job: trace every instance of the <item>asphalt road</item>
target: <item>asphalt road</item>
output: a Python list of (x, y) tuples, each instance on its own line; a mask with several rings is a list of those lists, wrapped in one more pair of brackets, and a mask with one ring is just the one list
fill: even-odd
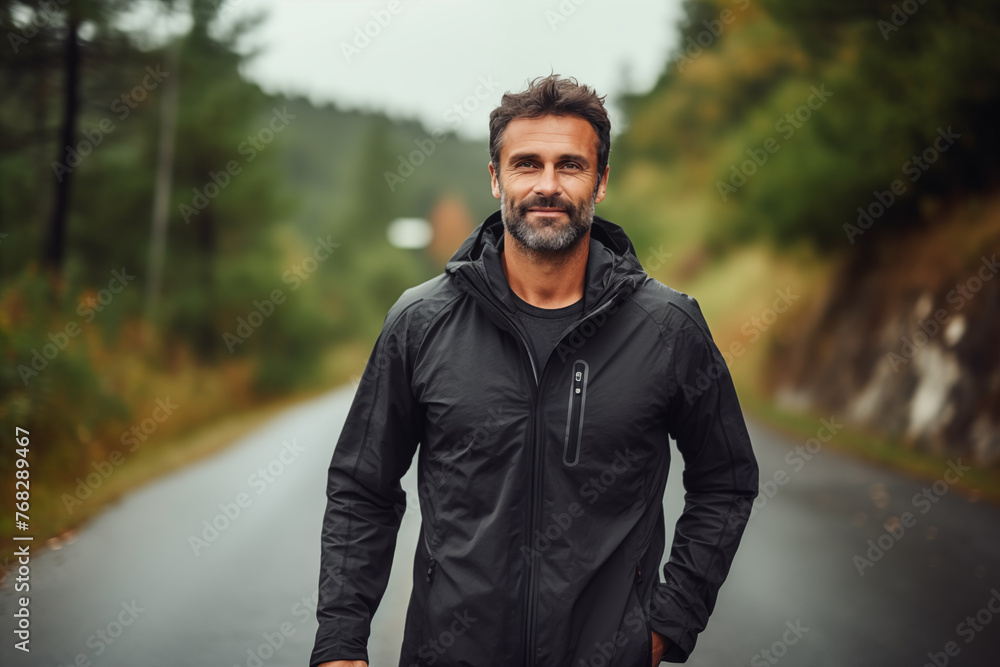
[[(31, 653), (14, 650), (12, 578), (0, 589), (0, 662), (5, 667), (21, 665), (306, 666), (316, 627), (313, 613), (326, 468), (353, 393), (350, 386), (290, 410), (217, 456), (152, 483), (109, 509), (60, 549), (36, 553), (31, 570)], [(925, 664), (987, 667), (1000, 664), (1000, 615), (989, 611), (988, 602), (1000, 611), (1000, 508), (970, 501), (949, 489), (945, 467), (938, 488), (850, 458), (817, 441), (809, 460), (784, 458), (799, 443), (750, 424), (763, 482), (785, 471), (758, 504), (711, 621), (688, 664), (694, 666), (765, 665), (919, 667)], [(419, 516), (409, 509), (403, 522), (388, 590), (374, 622), (370, 648), (372, 667), (396, 667)], [(682, 462), (676, 451), (665, 500), (669, 534), (683, 504)], [(404, 481), (414, 507), (416, 499), (413, 466)], [(894, 517), (899, 521), (893, 537), (883, 526)], [(914, 497), (926, 486), (937, 502)], [(225, 528), (204, 535), (206, 521)], [(885, 551), (866, 553), (880, 538)]]

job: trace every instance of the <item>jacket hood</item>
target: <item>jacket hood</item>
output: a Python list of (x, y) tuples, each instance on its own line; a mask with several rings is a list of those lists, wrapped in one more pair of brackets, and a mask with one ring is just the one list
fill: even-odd
[[(595, 215), (591, 228), (582, 311), (586, 313), (602, 304), (608, 299), (629, 294), (647, 277), (639, 262), (631, 240), (619, 225)], [(503, 244), (504, 227), (499, 209), (473, 230), (446, 265), (446, 272), (473, 283), (493, 301), (503, 304), (512, 313), (515, 307), (500, 260)]]

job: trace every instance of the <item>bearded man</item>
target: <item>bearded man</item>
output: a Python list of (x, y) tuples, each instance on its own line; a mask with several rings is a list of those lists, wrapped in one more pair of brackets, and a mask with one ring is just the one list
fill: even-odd
[[(399, 481), (417, 452), (419, 501), (422, 520), (399, 665), (494, 667), (640, 667), (687, 660), (716, 603), (758, 493), (758, 468), (731, 378), (695, 300), (646, 275), (623, 228), (594, 214), (609, 185), (610, 124), (601, 96), (573, 80), (553, 75), (534, 80), (523, 93), (506, 93), (490, 117), (490, 179), (501, 208), (473, 231), (437, 278), (405, 291), (388, 312), (332, 456), (323, 529), (317, 633), (310, 666), (367, 667), (370, 623), (385, 590), (406, 498)], [(662, 500), (670, 463), (671, 436), (684, 460), (685, 509), (676, 524), (668, 561), (658, 576), (666, 537)]]

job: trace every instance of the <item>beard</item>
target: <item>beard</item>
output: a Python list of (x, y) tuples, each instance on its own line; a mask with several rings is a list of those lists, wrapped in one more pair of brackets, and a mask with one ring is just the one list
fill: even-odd
[[(550, 255), (560, 255), (568, 253), (586, 236), (592, 225), (595, 212), (596, 197), (600, 184), (599, 180), (590, 200), (576, 203), (559, 196), (546, 197), (529, 195), (515, 205), (505, 194), (501, 185), (500, 191), (501, 217), (505, 228), (515, 240), (531, 252)], [(529, 222), (527, 218), (530, 208), (562, 208), (569, 221), (543, 219), (537, 222)]]

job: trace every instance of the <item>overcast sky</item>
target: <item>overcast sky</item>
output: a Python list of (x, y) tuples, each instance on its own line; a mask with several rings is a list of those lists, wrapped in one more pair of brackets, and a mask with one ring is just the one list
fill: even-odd
[[(317, 102), (336, 101), (340, 106), (385, 111), (394, 116), (419, 118), (428, 129), (455, 130), (469, 137), (487, 137), (487, 115), (505, 91), (523, 89), (526, 79), (552, 71), (594, 86), (611, 100), (621, 92), (646, 90), (656, 81), (676, 40), (676, 24), (680, 16), (680, 0), (506, 0), (501, 1), (469, 0), (227, 0), (226, 19), (265, 9), (269, 19), (253, 33), (248, 43), (264, 52), (247, 66), (246, 75), (271, 92), (303, 94)], [(613, 105), (610, 109), (615, 130), (621, 129)]]

